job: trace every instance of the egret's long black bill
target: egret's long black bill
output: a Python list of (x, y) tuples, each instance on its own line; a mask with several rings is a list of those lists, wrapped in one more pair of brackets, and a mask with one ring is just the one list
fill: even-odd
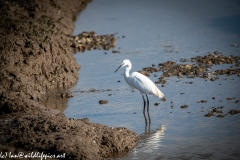
[(118, 71), (124, 64), (121, 64), (114, 73)]

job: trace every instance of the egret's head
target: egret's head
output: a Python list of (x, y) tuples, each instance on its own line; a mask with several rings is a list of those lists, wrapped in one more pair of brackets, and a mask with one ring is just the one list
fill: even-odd
[(123, 60), (122, 64), (119, 66), (115, 72), (116, 72), (121, 68), (125, 66), (130, 65), (132, 63), (127, 59), (125, 60)]

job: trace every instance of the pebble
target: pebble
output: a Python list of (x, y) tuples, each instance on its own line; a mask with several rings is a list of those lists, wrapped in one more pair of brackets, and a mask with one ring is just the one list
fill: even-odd
[(206, 100), (199, 100), (201, 101), (197, 101), (197, 103), (205, 103), (209, 101)]
[(61, 93), (61, 97), (64, 98), (69, 98), (73, 97), (73, 96), (72, 92), (63, 92), (65, 93)]
[(184, 105), (180, 106), (180, 108), (187, 108), (189, 106), (187, 105)]
[(99, 104), (107, 104), (108, 102), (108, 100), (99, 100)]
[(120, 53), (120, 51), (114, 50), (112, 50), (112, 53)]

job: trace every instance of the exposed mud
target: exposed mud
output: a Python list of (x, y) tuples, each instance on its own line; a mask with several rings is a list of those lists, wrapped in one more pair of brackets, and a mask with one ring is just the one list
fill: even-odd
[(216, 108), (214, 106), (213, 109), (206, 114), (205, 113), (205, 117), (215, 116), (223, 118), (225, 115), (223, 115), (222, 109), (225, 107), (223, 106), (219, 107)]
[[(200, 56), (194, 57), (190, 59), (180, 59), (180, 62), (185, 63), (190, 63), (188, 64), (177, 64), (176, 62), (168, 61), (163, 63), (159, 63), (157, 68), (154, 64), (150, 67), (143, 68), (143, 70), (139, 72), (149, 77), (151, 73), (156, 72), (162, 71), (163, 73), (156, 83), (161, 84), (165, 84), (166, 82), (166, 77), (176, 76), (180, 78), (184, 77), (189, 78), (199, 77), (200, 78), (210, 78), (211, 81), (214, 81), (218, 79), (220, 74), (221, 75), (228, 75), (239, 74), (240, 72), (240, 57), (231, 55), (232, 56), (226, 56), (216, 51), (213, 53), (211, 53), (205, 56)], [(221, 65), (223, 64), (232, 64), (231, 68), (221, 70), (209, 71), (210, 67), (214, 65)], [(188, 83), (192, 84), (192, 81)]]
[(228, 112), (232, 115), (240, 113), (240, 110), (231, 110)]
[(75, 48), (75, 52), (83, 52), (87, 49), (88, 50), (96, 49), (101, 50), (101, 49), (108, 50), (111, 48), (115, 47), (115, 43), (116, 39), (114, 36), (114, 34), (108, 35), (95, 35), (97, 34), (93, 31), (91, 32), (84, 32), (76, 36), (74, 36), (70, 39), (72, 43), (71, 47)]
[[(87, 119), (79, 120), (69, 119), (62, 115), (56, 110), (47, 108), (39, 103), (43, 97), (50, 89), (63, 88), (68, 87), (76, 83), (80, 66), (76, 61), (72, 53), (71, 44), (72, 46), (71, 35), (74, 28), (73, 22), (76, 18), (76, 14), (80, 11), (85, 8), (89, 0), (58, 1), (43, 0), (39, 1), (0, 1), (0, 18), (1, 24), (0, 37), (0, 113), (2, 118), (0, 125), (0, 142), (2, 145), (21, 148), (29, 152), (33, 150), (55, 153), (66, 153), (66, 159), (101, 159), (110, 155), (115, 152), (127, 151), (131, 149), (136, 145), (138, 138), (136, 133), (132, 132), (125, 128), (110, 128), (104, 125), (91, 123)], [(62, 99), (66, 99), (74, 95), (63, 92), (60, 95)]]
[(52, 115), (42, 115), (41, 119), (36, 119), (36, 116), (32, 115), (28, 115), (6, 120), (2, 124), (2, 130), (4, 131), (1, 137), (1, 140), (11, 146), (22, 148), (27, 151), (35, 150), (39, 151), (43, 151), (46, 153), (54, 153), (58, 154), (62, 153), (66, 153), (66, 159), (81, 159), (79, 158), (87, 159), (101, 159), (99, 155), (103, 157), (109, 156), (115, 152), (123, 151), (127, 151), (134, 147), (134, 143), (129, 143), (133, 140), (137, 141), (134, 133), (125, 128), (120, 127), (116, 128), (112, 127), (112, 128), (100, 124), (96, 124), (89, 122), (87, 118), (77, 120), (73, 119), (69, 119), (62, 115), (58, 116)]
[[(227, 75), (225, 76), (235, 75), (233, 74), (239, 75), (240, 73), (240, 57), (231, 55), (230, 56), (226, 56), (221, 53), (217, 51), (214, 52), (209, 54), (205, 56), (199, 56), (188, 59), (183, 58), (179, 60), (181, 63), (179, 64), (175, 62), (169, 61), (162, 63), (157, 64), (159, 65), (152, 64), (152, 66), (143, 68), (143, 70), (139, 71), (137, 71), (147, 76), (149, 76), (153, 73), (161, 71), (163, 73), (155, 83), (160, 84), (162, 84), (162, 88), (167, 82), (167, 77), (177, 76), (179, 79), (184, 78), (202, 78), (206, 80), (207, 81), (213, 81), (218, 80), (221, 75)], [(227, 113), (223, 113), (219, 108), (214, 108), (206, 114), (205, 113), (205, 117), (208, 117), (215, 116), (219, 118), (222, 118), (229, 114), (233, 115), (239, 113), (238, 110), (232, 110)], [(212, 68), (213, 65), (222, 65), (225, 64), (231, 64), (231, 66), (230, 67), (226, 69), (214, 70)], [(200, 100), (196, 102), (199, 103), (207, 103), (207, 100)], [(189, 106), (187, 105), (182, 105), (184, 106), (180, 106), (180, 108), (186, 108)], [(225, 100), (233, 100), (236, 98), (232, 97), (234, 98), (228, 98)], [(193, 84), (193, 82), (189, 81), (191, 82), (184, 82), (187, 84)], [(239, 100), (235, 100), (234, 104), (235, 103), (239, 103)], [(212, 97), (213, 101), (216, 97)], [(225, 78), (226, 81), (230, 78)], [(154, 76), (157, 77), (156, 73)], [(179, 94), (183, 94), (185, 93), (181, 93)]]

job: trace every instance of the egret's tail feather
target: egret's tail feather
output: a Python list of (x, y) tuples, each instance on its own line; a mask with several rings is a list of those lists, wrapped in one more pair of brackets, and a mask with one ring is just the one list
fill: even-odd
[(155, 89), (156, 93), (155, 91), (156, 94), (155, 95), (160, 98), (163, 98), (164, 96), (164, 94), (156, 87)]
[(163, 98), (164, 96), (164, 94), (160, 91), (159, 90), (158, 96), (159, 98)]

